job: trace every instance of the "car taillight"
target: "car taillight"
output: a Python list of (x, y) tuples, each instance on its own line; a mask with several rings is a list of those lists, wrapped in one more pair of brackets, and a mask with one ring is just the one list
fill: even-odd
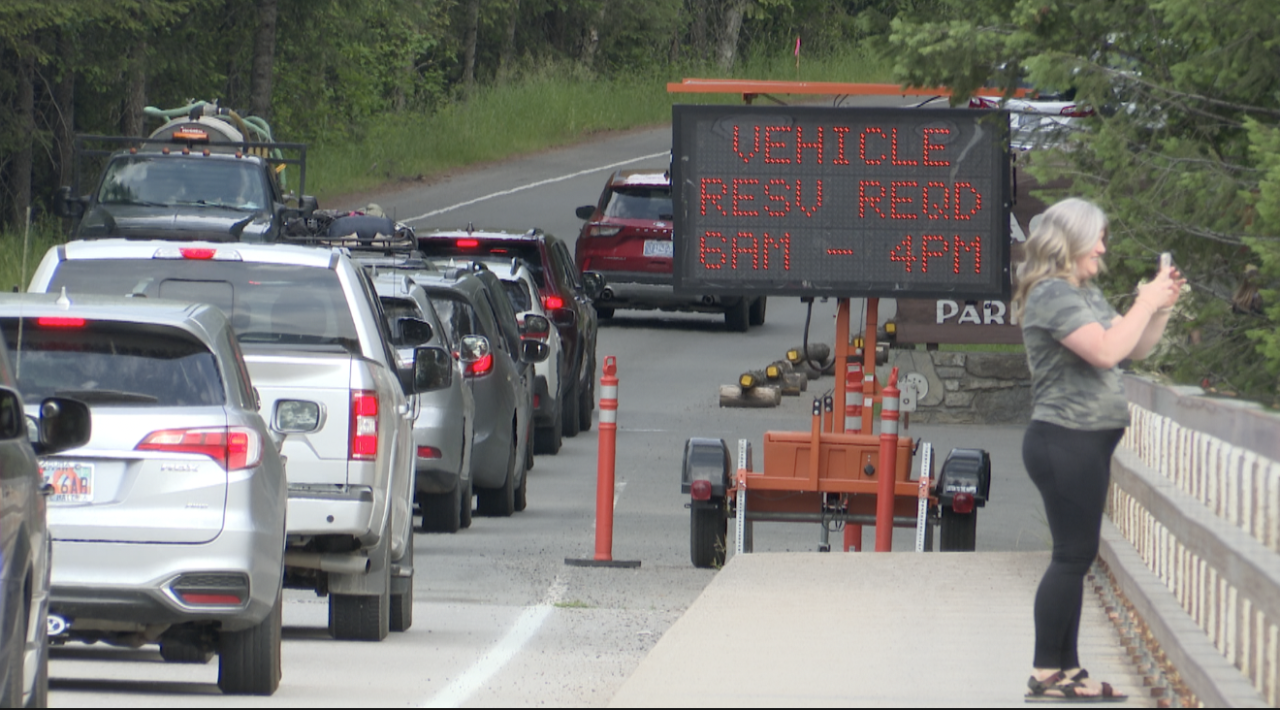
[(459, 239), (456, 243), (459, 248), (473, 248), (478, 247), (479, 241), (475, 239)]
[(436, 459), (442, 458), (442, 454), (441, 450), (435, 447), (427, 446), (417, 446), (417, 458)]
[(180, 248), (164, 247), (159, 249), (153, 254), (153, 258), (158, 259), (210, 260), (219, 261), (242, 261), (243, 257), (239, 252), (233, 249), (221, 249), (198, 247), (184, 247)]
[(83, 328), (86, 324), (86, 320), (82, 318), (64, 317), (39, 317), (37, 321), (38, 326), (52, 328)]
[(484, 375), (492, 370), (494, 361), (492, 353), (488, 353), (478, 360), (466, 364), (465, 375), (474, 377)]
[(207, 455), (227, 471), (234, 471), (256, 467), (261, 460), (262, 446), (261, 439), (255, 430), (242, 427), (215, 427), (207, 428), (162, 430), (150, 433), (134, 450)]
[(974, 109), (995, 109), (999, 108), (998, 102), (991, 99), (978, 96), (970, 97), (969, 104), (969, 108)]
[(559, 309), (565, 307), (564, 299), (557, 295), (548, 295), (543, 298), (544, 307), (548, 310)]
[(378, 419), (379, 403), (377, 393), (369, 390), (357, 390), (352, 392), (349, 453), (349, 460), (372, 460), (376, 458), (378, 439)]
[(611, 237), (616, 235), (621, 231), (622, 227), (617, 226), (593, 225), (588, 228), (587, 236), (594, 237)]
[(1069, 105), (1060, 110), (1060, 115), (1068, 117), (1087, 117), (1093, 115), (1093, 110), (1086, 107), (1081, 107), (1074, 105)]

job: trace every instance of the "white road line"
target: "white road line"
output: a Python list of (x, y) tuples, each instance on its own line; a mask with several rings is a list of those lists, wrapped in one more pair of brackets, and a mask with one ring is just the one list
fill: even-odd
[(567, 180), (593, 173), (612, 169), (633, 163), (669, 155), (670, 151), (661, 152), (642, 156), (589, 169), (579, 171), (565, 175), (538, 181), (510, 189), (496, 192), (422, 214), (401, 221), (408, 223), (418, 221), (450, 211), (495, 198), (516, 193), (537, 187)]
[(567, 584), (558, 576), (549, 589), (542, 603), (536, 606), (526, 608), (516, 620), (511, 630), (493, 647), (463, 674), (420, 706), (427, 708), (456, 708), (462, 705), (494, 675), (521, 651), (523, 647), (535, 634), (565, 593)]

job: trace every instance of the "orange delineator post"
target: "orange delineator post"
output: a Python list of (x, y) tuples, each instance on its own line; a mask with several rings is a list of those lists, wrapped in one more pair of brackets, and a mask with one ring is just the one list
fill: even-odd
[(897, 446), (898, 442), (899, 394), (897, 387), (898, 371), (895, 366), (892, 371), (887, 384), (882, 391), (882, 411), (876, 508), (876, 537), (875, 548), (877, 552), (888, 552), (892, 550), (892, 539)]
[(613, 503), (615, 484), (618, 379), (615, 356), (605, 356), (601, 381), (601, 396), (599, 406), (598, 441), (598, 473), (596, 511), (596, 542), (594, 559), (598, 561), (612, 561)]
[(863, 370), (864, 374), (862, 424), (862, 433), (871, 434), (873, 429), (874, 398), (876, 393), (876, 332), (878, 324), (878, 298), (867, 298), (866, 303), (866, 326), (863, 347)]

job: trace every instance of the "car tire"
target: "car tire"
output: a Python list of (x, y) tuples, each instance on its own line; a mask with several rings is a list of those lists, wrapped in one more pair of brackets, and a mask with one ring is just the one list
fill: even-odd
[(219, 659), (218, 686), (224, 694), (269, 696), (278, 689), (282, 673), (282, 591), (278, 591), (276, 600), (271, 610), (259, 624), (251, 628), (240, 631), (221, 633), (219, 641)]
[(766, 319), (767, 297), (762, 296), (752, 302), (749, 312), (749, 326), (760, 326), (764, 324)]
[(23, 695), (25, 691), (24, 683), (25, 679), (24, 667), (25, 663), (24, 653), (26, 633), (31, 616), (30, 611), (24, 607), (14, 611), (11, 636), (6, 645), (10, 652), (9, 657), (9, 666), (6, 674), (4, 692), (0, 699), (0, 704), (4, 707), (21, 707)]
[(472, 522), (474, 501), (473, 485), (470, 479), (468, 480), (460, 497), (460, 528), (465, 529), (470, 527)]
[[(391, 576), (391, 583), (389, 628), (391, 632), (405, 632), (412, 626), (413, 616), (413, 575), (406, 577)], [(407, 561), (408, 566), (412, 568), (414, 561), (414, 537), (412, 533), (408, 537), (405, 551), (397, 563), (403, 565)]]
[(527, 486), (529, 477), (528, 470), (520, 472), (520, 484), (515, 488), (514, 495), (514, 511), (521, 512), (525, 510), (527, 506)]
[(517, 457), (516, 444), (513, 440), (511, 447), (505, 480), (503, 485), (496, 489), (480, 489), (477, 495), (478, 501), (477, 512), (482, 515), (492, 517), (510, 517), (515, 511), (515, 469), (517, 465)]
[(615, 309), (611, 307), (604, 307), (596, 306), (595, 308), (597, 315), (600, 320), (604, 320), (611, 319), (615, 314)]
[(459, 483), (452, 492), (440, 494), (417, 494), (422, 517), (421, 530), (427, 532), (456, 533), (461, 526), (461, 484)]
[(589, 431), (592, 427), (592, 416), (595, 406), (595, 397), (594, 393), (596, 361), (593, 353), (586, 371), (586, 379), (582, 388), (579, 404), (579, 431)]
[(577, 436), (581, 429), (579, 411), (580, 404), (579, 385), (576, 379), (566, 392), (561, 405), (562, 417), (562, 436), (571, 438)]
[(390, 632), (390, 592), (391, 580), (390, 539), (391, 531), (389, 526), (383, 530), (383, 538), (374, 553), (383, 555), (380, 565), (376, 560), (372, 569), (380, 568), (383, 577), (382, 592), (378, 594), (329, 594), (329, 628), (331, 636), (337, 640), (382, 641)]
[(725, 311), (724, 316), (727, 330), (731, 332), (747, 332), (750, 322), (750, 317), (748, 300), (746, 297), (739, 299), (738, 303), (730, 307)]
[(559, 405), (555, 413), (551, 417), (553, 424), (549, 426), (535, 428), (534, 437), (534, 453), (539, 454), (548, 454), (553, 455), (557, 454), (562, 446), (564, 425), (562, 413), (563, 404)]
[(32, 688), (32, 692), (25, 706), (29, 708), (48, 708), (48, 700), (49, 679), (48, 674), (49, 652), (47, 636), (43, 641), (36, 674)]

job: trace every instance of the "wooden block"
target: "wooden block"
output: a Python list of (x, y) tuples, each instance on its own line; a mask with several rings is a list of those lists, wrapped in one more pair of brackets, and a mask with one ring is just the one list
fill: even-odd
[(736, 385), (721, 385), (719, 389), (719, 407), (756, 408), (777, 407), (781, 401), (781, 388), (770, 386), (758, 386), (745, 392)]

